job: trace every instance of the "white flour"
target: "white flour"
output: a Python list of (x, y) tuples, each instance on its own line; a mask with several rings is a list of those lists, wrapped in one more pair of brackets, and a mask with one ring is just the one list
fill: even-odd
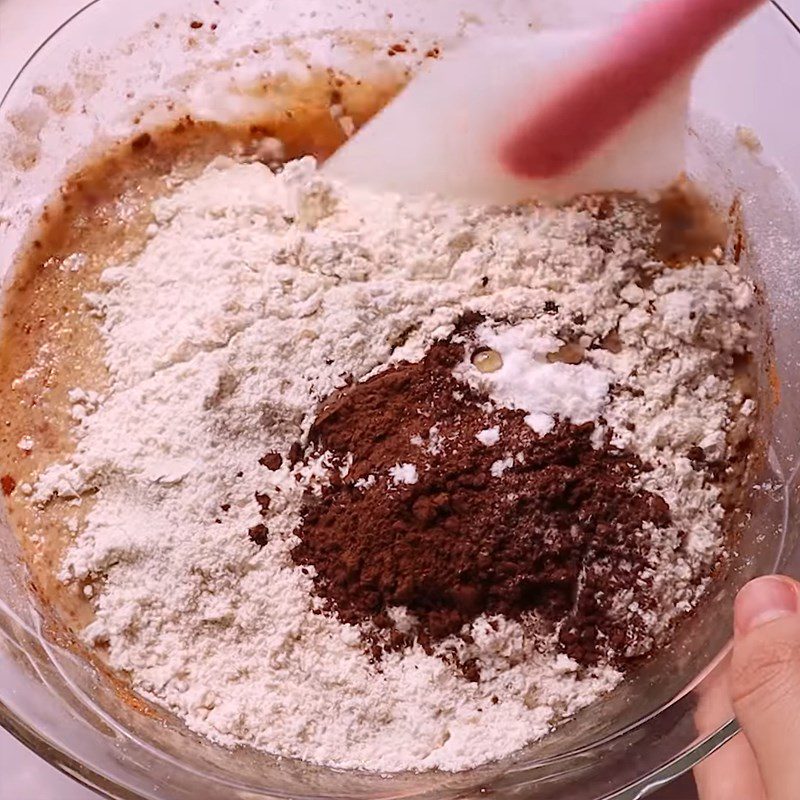
[[(649, 289), (636, 286), (637, 275), (660, 271), (625, 230), (636, 226), (636, 217), (623, 209), (603, 227), (608, 253), (592, 241), (599, 224), (584, 210), (505, 211), (374, 195), (329, 184), (307, 159), (289, 164), (278, 177), (260, 165), (216, 161), (200, 178), (155, 203), (149, 242), (135, 262), (108, 267), (91, 306), (99, 316), (113, 385), (107, 397), (75, 393), (81, 437), (72, 461), (47, 468), (33, 490), (36, 503), (97, 492), (93, 507), (63, 566), (64, 580), (96, 578), (96, 619), (85, 632), (89, 641), (107, 644), (111, 666), (129, 672), (135, 689), (179, 714), (190, 728), (223, 744), (246, 744), (323, 764), (386, 771), (430, 768), (461, 770), (512, 753), (614, 687), (622, 676), (608, 665), (587, 671), (515, 622), (479, 618), (470, 628), (475, 643), (447, 642), (481, 665), (482, 681), (472, 684), (443, 660), (416, 647), (370, 664), (357, 629), (320, 612), (309, 571), (293, 565), (290, 555), (308, 469), (298, 483), (287, 464), (271, 472), (257, 462), (269, 450), (283, 453), (309, 430), (316, 404), (352, 376), (359, 380), (395, 360), (417, 359), (469, 309), (490, 318), (479, 332), (520, 373), (464, 374), (534, 415), (543, 428), (556, 414), (607, 421), (617, 445), (630, 447), (655, 466), (641, 481), (671, 503), (674, 521), (651, 556), (664, 620), (647, 619), (656, 636), (678, 611), (697, 600), (693, 577), (718, 557), (722, 515), (717, 488), (706, 484), (684, 454), (693, 445), (718, 455), (737, 397), (731, 386), (731, 353), (746, 347), (742, 318), (752, 301), (749, 286), (734, 266), (698, 265), (657, 277)], [(618, 329), (622, 352), (589, 348), (584, 365), (536, 364), (531, 341), (562, 345), (561, 334), (580, 313), (587, 345)], [(262, 521), (255, 493), (272, 486), (268, 544), (259, 550), (246, 531)], [(502, 475), (503, 443), (488, 429), (480, 441), (498, 448), (497, 476)], [(395, 481), (416, 480), (414, 464), (397, 464)], [(628, 598), (617, 597), (620, 614), (635, 615)], [(687, 550), (675, 555), (680, 530), (688, 534)], [(439, 447), (434, 428), (420, 447)]]

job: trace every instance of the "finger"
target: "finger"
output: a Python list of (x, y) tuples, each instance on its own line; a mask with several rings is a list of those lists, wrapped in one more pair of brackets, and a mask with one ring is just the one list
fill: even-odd
[[(755, 757), (745, 736), (740, 734), (695, 767), (694, 776), (700, 800), (765, 800), (764, 790)], [(728, 685), (729, 662), (708, 676), (699, 690), (699, 697), (695, 718), (698, 736), (705, 737), (715, 732), (734, 716)]]
[(733, 706), (755, 755), (767, 796), (771, 800), (797, 800), (800, 796), (800, 622), (798, 584), (787, 578), (771, 576), (757, 579), (743, 588), (736, 599), (734, 615), (735, 632), (730, 684)]

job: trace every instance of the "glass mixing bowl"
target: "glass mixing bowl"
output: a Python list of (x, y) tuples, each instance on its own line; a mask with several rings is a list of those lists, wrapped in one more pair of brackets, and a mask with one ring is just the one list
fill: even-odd
[[(246, 750), (231, 752), (193, 736), (174, 719), (126, 696), (121, 686), (66, 648), (30, 588), (14, 537), (6, 524), (0, 523), (0, 723), (52, 764), (111, 798), (254, 800), (261, 798), (468, 798), (490, 793), (498, 798), (581, 800), (639, 798), (695, 765), (738, 731), (723, 698), (732, 601), (736, 590), (753, 575), (779, 570), (800, 578), (796, 471), (800, 425), (800, 365), (794, 352), (800, 323), (800, 273), (795, 264), (800, 235), (794, 181), (800, 179), (799, 120), (790, 100), (800, 95), (800, 34), (775, 5), (766, 6), (732, 35), (705, 61), (695, 82), (689, 141), (689, 170), (725, 206), (738, 199), (747, 241), (745, 256), (763, 290), (773, 337), (764, 337), (764, 394), (772, 399), (768, 459), (753, 491), (753, 513), (744, 525), (732, 566), (673, 644), (616, 691), (545, 740), (501, 762), (459, 774), (403, 774), (388, 776), (340, 772)], [(0, 106), (0, 272), (6, 274), (40, 206), (70, 168), (111, 142), (184, 113), (209, 114), (201, 108), (212, 89), (231, 100), (214, 105), (218, 112), (241, 113), (243, 86), (256, 79), (294, 72), (308, 61), (370, 79), (382, 71), (415, 66), (375, 46), (408, 35), (412, 41), (442, 45), (484, 30), (588, 24), (621, 12), (632, 0), (338, 0), (139, 0), (95, 0), (45, 40), (10, 87)], [(3, 9), (31, 13), (23, 0), (2, 0)], [(752, 135), (735, 135), (739, 124), (755, 132), (764, 146), (761, 154)]]

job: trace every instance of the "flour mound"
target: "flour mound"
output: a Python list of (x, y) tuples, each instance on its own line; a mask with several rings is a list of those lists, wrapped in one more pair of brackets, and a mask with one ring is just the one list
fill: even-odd
[[(461, 770), (502, 757), (527, 744), (616, 686), (622, 675), (606, 663), (582, 668), (559, 649), (557, 638), (501, 616), (477, 618), (464, 638), (445, 640), (433, 654), (416, 644), (372, 662), (359, 629), (324, 611), (314, 591), (313, 571), (292, 561), (304, 493), (331, 473), (325, 457), (292, 466), (291, 445), (306, 440), (319, 403), (337, 389), (404, 360), (419, 362), (434, 342), (449, 337), (464, 314), (478, 311), (487, 321), (478, 333), (510, 363), (542, 371), (532, 340), (563, 346), (574, 336), (585, 343), (583, 395), (575, 397), (560, 368), (528, 408), (523, 380), (480, 384), (496, 402), (525, 408), (540, 427), (572, 413), (652, 465), (637, 488), (664, 497), (673, 514), (647, 556), (654, 592), (652, 607), (640, 610), (625, 595), (607, 599), (641, 629), (632, 654), (649, 650), (681, 614), (693, 608), (720, 553), (723, 516), (719, 488), (687, 453), (698, 446), (712, 460), (726, 457), (725, 434), (743, 399), (733, 388), (733, 355), (745, 352), (752, 291), (736, 266), (707, 262), (670, 272), (652, 260), (650, 241), (635, 206), (622, 201), (606, 216), (581, 206), (562, 210), (489, 208), (376, 194), (331, 183), (310, 158), (288, 163), (281, 172), (222, 159), (153, 204), (149, 241), (135, 260), (105, 269), (102, 290), (87, 299), (98, 316), (112, 382), (109, 392), (81, 414), (76, 452), (69, 462), (48, 467), (34, 486), (34, 502), (93, 496), (88, 519), (63, 561), (63, 580), (95, 580), (95, 619), (86, 630), (87, 641), (107, 646), (111, 666), (128, 673), (136, 690), (179, 715), (191, 729), (225, 745), (246, 745), (341, 768)], [(479, 664), (481, 681), (469, 682), (444, 651)], [(399, 487), (413, 485), (414, 464), (403, 462), (394, 471)], [(263, 523), (270, 533), (260, 548), (247, 533)], [(618, 353), (595, 345), (614, 332), (621, 344)], [(270, 469), (259, 463), (266, 453), (281, 454)], [(439, 448), (435, 429), (420, 444)], [(255, 496), (270, 493), (268, 510)]]

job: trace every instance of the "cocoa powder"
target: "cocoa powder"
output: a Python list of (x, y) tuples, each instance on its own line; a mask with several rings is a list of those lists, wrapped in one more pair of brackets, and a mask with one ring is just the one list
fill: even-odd
[[(372, 621), (383, 634), (387, 647), (402, 647), (414, 636), (427, 648), (483, 614), (497, 614), (558, 628), (564, 651), (586, 664), (622, 651), (636, 633), (612, 616), (606, 599), (621, 588), (633, 587), (646, 605), (646, 581), (639, 580), (649, 542), (642, 525), (667, 525), (670, 512), (662, 497), (630, 488), (631, 479), (644, 467), (635, 457), (608, 446), (592, 447), (593, 424), (576, 426), (561, 422), (551, 434), (540, 438), (524, 421), (524, 412), (495, 408), (452, 376), (453, 367), (465, 357), (463, 344), (438, 343), (420, 363), (402, 363), (362, 383), (352, 385), (323, 405), (311, 431), (309, 454), (332, 453), (331, 484), (318, 496), (308, 495), (293, 557), (296, 563), (315, 567), (317, 588), (344, 622)], [(419, 622), (412, 635), (395, 630), (387, 609), (404, 605)], [(413, 464), (417, 482), (396, 482), (391, 468)], [(500, 439), (488, 446), (476, 434), (497, 427)], [(349, 458), (353, 460), (343, 479), (339, 472)]]

